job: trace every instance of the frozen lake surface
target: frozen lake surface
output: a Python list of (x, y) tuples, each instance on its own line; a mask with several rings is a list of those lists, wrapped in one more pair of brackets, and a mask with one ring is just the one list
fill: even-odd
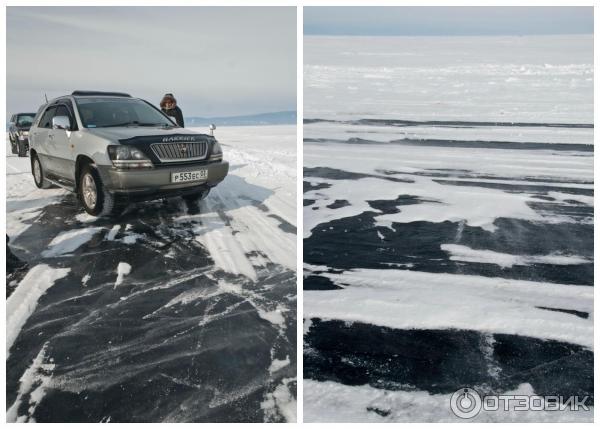
[(187, 204), (181, 198), (130, 205), (119, 219), (97, 219), (85, 214), (74, 195), (59, 189), (37, 190), (31, 176), (29, 158), (7, 157), (7, 231), (12, 251), (29, 265), (25, 270), (8, 270), (7, 280), (7, 421), (29, 422), (205, 422), (209, 421), (266, 422), (296, 421), (296, 141), (295, 126), (221, 127), (216, 134), (230, 163), (230, 175), (203, 202)]
[(409, 120), (460, 120), (550, 123), (593, 123), (593, 37), (588, 35), (578, 36), (477, 37), (305, 37), (304, 64), (305, 91), (304, 98), (304, 118), (350, 119), (377, 118)]
[[(593, 397), (593, 75), (592, 38), (587, 36), (553, 37), (481, 37), (423, 38), (309, 37), (305, 38), (304, 220), (304, 421), (458, 421), (449, 408), (450, 395), (461, 387), (472, 387), (484, 394), (576, 395)], [(567, 412), (482, 412), (475, 421), (592, 421), (593, 411)]]

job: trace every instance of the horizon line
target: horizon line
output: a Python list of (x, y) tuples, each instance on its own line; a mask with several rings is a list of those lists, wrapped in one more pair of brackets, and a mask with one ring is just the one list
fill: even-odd
[(487, 33), (475, 34), (374, 34), (338, 33), (308, 33), (304, 32), (302, 36), (307, 37), (316, 36), (327, 37), (340, 37), (338, 36), (347, 37), (534, 37), (557, 36), (577, 36), (586, 35), (593, 36), (594, 32), (555, 33), (525, 33), (521, 34), (509, 33), (503, 33), (491, 34)]

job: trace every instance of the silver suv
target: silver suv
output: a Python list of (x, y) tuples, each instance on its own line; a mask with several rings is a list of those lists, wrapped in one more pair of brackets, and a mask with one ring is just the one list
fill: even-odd
[(38, 188), (47, 188), (53, 185), (61, 186), (77, 194), (87, 213), (96, 216), (118, 214), (127, 202), (179, 196), (189, 200), (205, 199), (211, 189), (226, 177), (229, 165), (223, 158), (221, 147), (213, 136), (194, 132), (179, 127), (159, 110), (146, 101), (121, 93), (89, 91), (75, 91), (70, 95), (57, 98), (42, 106), (38, 111), (30, 129), (30, 156), (34, 180)]

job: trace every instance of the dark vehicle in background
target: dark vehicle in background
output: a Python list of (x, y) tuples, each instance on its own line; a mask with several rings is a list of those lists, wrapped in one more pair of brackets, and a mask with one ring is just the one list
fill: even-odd
[(9, 139), (11, 146), (11, 150), (13, 154), (18, 154), (19, 157), (23, 157), (27, 156), (29, 148), (29, 131), (35, 117), (36, 113), (18, 113), (12, 115), (9, 125)]

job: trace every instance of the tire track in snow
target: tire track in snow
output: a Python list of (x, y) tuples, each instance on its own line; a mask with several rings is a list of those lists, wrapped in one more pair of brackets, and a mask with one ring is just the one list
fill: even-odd
[(69, 273), (70, 269), (66, 268), (60, 269), (54, 269), (46, 265), (42, 264), (34, 267), (29, 271), (21, 281), (13, 294), (6, 300), (6, 352), (8, 357), (11, 348), (22, 328), (31, 314), (35, 311), (39, 298), (53, 285), (56, 280), (63, 278)]

